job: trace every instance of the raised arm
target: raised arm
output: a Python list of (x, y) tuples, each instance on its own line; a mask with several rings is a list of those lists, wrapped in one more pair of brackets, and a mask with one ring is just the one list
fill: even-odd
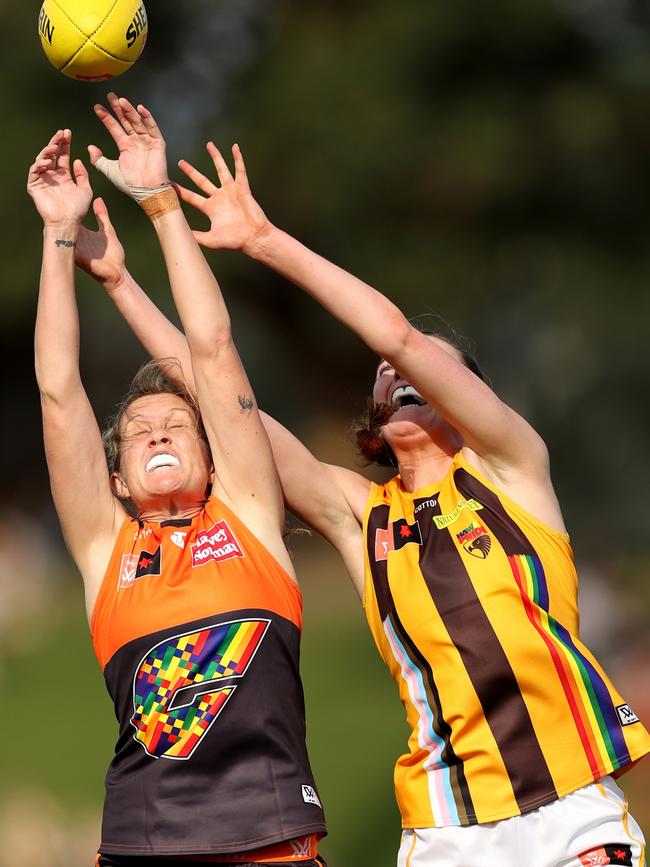
[[(337, 548), (343, 557), (359, 595), (362, 593), (363, 575), (360, 525), (369, 487), (368, 481), (358, 473), (341, 468), (328, 466), (318, 461), (300, 441), (277, 421), (262, 412), (261, 417), (270, 440), (287, 507), (303, 521)], [(183, 333), (172, 324), (135, 281), (126, 268), (123, 248), (112, 225), (105, 204), (98, 198), (93, 204), (98, 226), (97, 232), (82, 227), (76, 251), (76, 263), (100, 283), (151, 357), (174, 356), (180, 361), (187, 384), (195, 392), (189, 347)], [(223, 191), (223, 197), (231, 195), (233, 191), (226, 187)]]
[[(264, 543), (285, 562), (280, 532), (283, 525), (282, 495), (269, 443), (258, 413), (251, 388), (233, 341), (228, 313), (216, 280), (193, 236), (168, 180), (164, 140), (150, 112), (142, 106), (135, 107), (112, 94), (109, 98), (114, 114), (97, 105), (96, 112), (120, 150), (119, 167), (125, 184), (150, 216), (161, 245), (175, 302), (188, 340), (197, 395), (212, 454), (215, 470), (214, 490), (241, 518)], [(103, 157), (94, 147), (90, 157), (96, 166)], [(224, 176), (223, 183), (233, 182), (231, 178)]]
[(89, 616), (113, 547), (115, 536), (126, 513), (113, 496), (99, 428), (82, 384), (79, 371), (79, 326), (74, 284), (74, 253), (81, 222), (91, 201), (92, 193), (84, 165), (77, 159), (70, 172), (70, 130), (59, 130), (38, 156), (29, 171), (27, 188), (44, 223), (44, 243), (35, 336), (35, 364), (42, 409), (45, 448), (54, 502), (68, 547), (84, 579), (87, 609)]
[(93, 208), (99, 229), (92, 231), (82, 225), (75, 252), (76, 264), (100, 283), (135, 335), (152, 358), (173, 357), (180, 362), (186, 384), (196, 394), (189, 347), (185, 336), (160, 310), (138, 284), (126, 267), (124, 249), (111, 222), (106, 205), (100, 197), (93, 201)]
[[(229, 221), (234, 224), (236, 216), (247, 219), (248, 233), (237, 233), (237, 239), (243, 239), (239, 249), (286, 277), (306, 291), (363, 340), (367, 345), (399, 371), (445, 419), (461, 433), (465, 443), (498, 473), (507, 478), (512, 470), (544, 477), (548, 475), (547, 453), (543, 441), (527, 422), (500, 400), (491, 389), (454, 357), (411, 325), (399, 309), (378, 291), (307, 248), (295, 239), (271, 224), (252, 197), (248, 188), (238, 215), (233, 214)], [(180, 163), (182, 170), (199, 188), (204, 196), (177, 186), (181, 198), (211, 218), (210, 231), (194, 233), (199, 243), (214, 249), (233, 246), (224, 214), (218, 212), (221, 204), (209, 181), (187, 163)], [(239, 175), (246, 178), (240, 149), (235, 145), (233, 151)], [(207, 148), (215, 160), (218, 153), (210, 143)]]

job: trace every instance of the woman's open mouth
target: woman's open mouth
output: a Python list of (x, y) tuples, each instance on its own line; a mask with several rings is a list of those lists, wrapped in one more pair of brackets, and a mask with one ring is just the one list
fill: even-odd
[(391, 405), (396, 409), (408, 406), (422, 406), (427, 403), (412, 385), (397, 387), (391, 396)]

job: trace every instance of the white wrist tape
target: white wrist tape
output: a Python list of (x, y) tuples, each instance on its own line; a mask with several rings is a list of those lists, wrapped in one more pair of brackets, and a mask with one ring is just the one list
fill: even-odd
[(118, 160), (110, 160), (103, 156), (96, 159), (95, 168), (101, 172), (112, 184), (135, 200), (139, 204), (145, 199), (151, 196), (156, 195), (172, 188), (169, 182), (156, 187), (140, 187), (127, 184), (120, 169)]

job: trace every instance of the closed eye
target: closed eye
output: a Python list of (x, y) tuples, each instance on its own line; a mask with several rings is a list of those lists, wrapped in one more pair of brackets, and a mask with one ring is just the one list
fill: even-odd
[(152, 428), (145, 428), (141, 427), (137, 428), (133, 428), (129, 429), (128, 426), (124, 433), (123, 438), (126, 439), (133, 439), (139, 437), (146, 436), (151, 433)]

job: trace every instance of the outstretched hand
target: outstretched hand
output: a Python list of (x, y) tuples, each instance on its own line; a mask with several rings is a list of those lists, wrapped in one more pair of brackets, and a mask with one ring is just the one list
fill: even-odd
[(100, 197), (93, 201), (93, 210), (97, 220), (98, 230), (94, 232), (81, 225), (75, 252), (75, 262), (83, 270), (102, 284), (106, 291), (110, 293), (116, 290), (122, 282), (126, 273), (125, 256), (123, 247), (110, 220), (105, 203)]
[(119, 150), (119, 160), (107, 160), (98, 146), (92, 145), (88, 146), (91, 163), (116, 183), (116, 176), (121, 176), (127, 188), (137, 187), (144, 188), (155, 188), (169, 183), (166, 158), (166, 146), (162, 134), (149, 110), (142, 105), (135, 107), (125, 98), (118, 98), (115, 93), (109, 93), (107, 98), (113, 114), (100, 104), (94, 106), (95, 113), (109, 133)]
[(92, 198), (92, 193), (86, 169), (81, 160), (74, 160), (71, 173), (70, 160), (71, 140), (72, 134), (69, 129), (57, 131), (46, 146), (37, 156), (28, 173), (27, 190), (46, 225), (79, 224), (87, 212)]
[(212, 224), (208, 231), (192, 233), (200, 245), (213, 249), (224, 249), (241, 250), (246, 253), (250, 252), (255, 242), (271, 228), (270, 222), (252, 195), (242, 154), (237, 144), (232, 147), (236, 175), (232, 175), (220, 152), (211, 141), (206, 147), (215, 166), (220, 186), (216, 185), (184, 159), (179, 162), (179, 167), (204, 195), (200, 195), (178, 184), (173, 185), (180, 198), (206, 215)]

